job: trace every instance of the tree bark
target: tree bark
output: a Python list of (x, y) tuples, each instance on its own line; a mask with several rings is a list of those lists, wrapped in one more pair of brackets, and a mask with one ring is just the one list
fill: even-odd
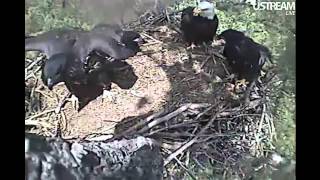
[(159, 180), (163, 179), (163, 160), (160, 151), (159, 145), (149, 138), (140, 137), (133, 139), (116, 141), (107, 143), (99, 142), (77, 142), (71, 143), (58, 138), (46, 138), (30, 134), (26, 134), (25, 139), (25, 175), (28, 180), (40, 179), (47, 180), (103, 180)]

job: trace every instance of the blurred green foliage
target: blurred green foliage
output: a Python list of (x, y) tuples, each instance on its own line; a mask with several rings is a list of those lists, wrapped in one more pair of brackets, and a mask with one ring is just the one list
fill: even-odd
[(29, 7), (26, 7), (26, 12), (25, 16), (26, 24), (26, 33), (33, 33), (43, 31), (47, 31), (56, 28), (60, 28), (64, 27), (71, 28), (80, 28), (87, 29), (90, 27), (87, 23), (82, 20), (81, 12), (79, 12), (76, 6), (76, 1), (71, 1), (68, 3), (72, 3), (71, 7), (63, 8), (57, 4), (57, 1), (51, 0), (33, 0)]

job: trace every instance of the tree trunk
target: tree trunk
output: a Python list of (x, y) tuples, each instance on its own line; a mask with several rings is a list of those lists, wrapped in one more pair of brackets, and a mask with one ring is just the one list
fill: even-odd
[(163, 179), (163, 160), (161, 155), (159, 146), (151, 139), (140, 137), (133, 139), (116, 141), (107, 143), (99, 142), (79, 142), (70, 143), (57, 138), (46, 138), (30, 134), (26, 134), (25, 139), (25, 175), (28, 180), (38, 179), (63, 180), (83, 180), (81, 179), (91, 180), (159, 180)]

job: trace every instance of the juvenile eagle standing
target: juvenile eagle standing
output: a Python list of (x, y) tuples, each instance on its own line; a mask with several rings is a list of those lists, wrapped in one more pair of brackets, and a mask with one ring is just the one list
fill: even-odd
[(216, 43), (224, 46), (223, 54), (226, 58), (230, 65), (234, 73), (238, 74), (238, 79), (237, 84), (242, 84), (244, 85), (249, 84), (245, 96), (245, 101), (249, 100), (249, 94), (255, 82), (259, 76), (263, 66), (267, 60), (271, 60), (271, 53), (268, 48), (256, 42), (252, 39), (241, 32), (233, 29), (229, 29), (222, 32), (218, 37)]

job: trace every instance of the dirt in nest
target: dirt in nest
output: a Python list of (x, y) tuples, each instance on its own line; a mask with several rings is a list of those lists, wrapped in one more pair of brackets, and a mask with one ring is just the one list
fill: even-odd
[(69, 124), (68, 130), (70, 134), (86, 134), (94, 132), (112, 133), (113, 131), (112, 126), (116, 125), (116, 123), (129, 116), (139, 116), (149, 112), (150, 111), (156, 111), (165, 104), (166, 96), (170, 89), (170, 83), (166, 77), (165, 73), (162, 68), (157, 68), (157, 64), (146, 56), (138, 56), (127, 61), (134, 67), (136, 74), (139, 78), (135, 85), (131, 89), (127, 90), (120, 89), (116, 84), (112, 84), (112, 88), (111, 92), (114, 99), (102, 99), (101, 97), (91, 102), (85, 107), (79, 113), (73, 110), (71, 105), (69, 102), (66, 112)]
[[(144, 46), (141, 54), (127, 60), (127, 62), (133, 66), (135, 72), (138, 77), (138, 81), (131, 89), (127, 90), (120, 89), (116, 84), (112, 84), (112, 92), (114, 100), (107, 99), (102, 100), (100, 96), (97, 100), (92, 101), (79, 112), (76, 112), (72, 107), (71, 103), (67, 103), (64, 112), (66, 116), (67, 126), (63, 131), (63, 135), (75, 137), (87, 135), (93, 133), (113, 133), (115, 125), (124, 119), (130, 117), (141, 116), (152, 112), (156, 112), (163, 108), (167, 108), (176, 107), (185, 103), (206, 103), (214, 103), (215, 99), (213, 95), (216, 87), (213, 82), (214, 77), (218, 76), (223, 79), (225, 75), (225, 71), (220, 60), (204, 54), (204, 49), (195, 49), (191, 52), (187, 51), (184, 44), (180, 42), (174, 42), (178, 35), (171, 31), (167, 30), (167, 33), (161, 32), (148, 34), (161, 42), (154, 43), (154, 39), (146, 39), (153, 44)], [(60, 98), (68, 92), (63, 84), (54, 88), (54, 92), (58, 94)], [(54, 108), (57, 104), (56, 100), (48, 104), (47, 109)], [(45, 104), (47, 98), (42, 98)], [(47, 91), (48, 95), (54, 93)]]

